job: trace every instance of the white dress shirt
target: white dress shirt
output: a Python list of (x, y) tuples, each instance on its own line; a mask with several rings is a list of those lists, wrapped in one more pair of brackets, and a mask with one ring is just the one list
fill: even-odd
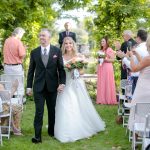
[[(149, 55), (148, 50), (147, 52), (146, 42), (143, 42), (139, 44), (135, 49), (136, 52), (143, 58)], [(124, 57), (122, 61), (127, 67), (127, 68), (131, 69), (130, 62), (130, 60), (126, 57)], [(138, 77), (139, 76), (139, 72), (131, 72), (131, 76)], [(135, 57), (137, 56), (134, 56), (134, 60), (135, 64), (138, 64), (139, 63), (137, 58)]]
[(46, 50), (46, 55), (48, 55), (50, 50), (50, 44), (46, 47), (45, 47), (41, 46), (41, 51), (44, 56), (44, 49), (46, 48), (47, 52)]
[[(44, 53), (44, 51), (45, 47), (47, 51), (46, 50), (46, 55), (48, 55), (50, 50), (50, 44), (46, 47), (41, 46), (41, 51), (44, 56), (45, 51)], [(32, 88), (27, 88), (26, 94), (27, 92), (27, 94), (32, 91)]]

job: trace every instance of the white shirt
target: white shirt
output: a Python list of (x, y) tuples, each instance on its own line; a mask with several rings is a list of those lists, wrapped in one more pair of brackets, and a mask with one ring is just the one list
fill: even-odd
[[(149, 54), (147, 50), (146, 43), (147, 42), (143, 42), (139, 44), (135, 49), (136, 52), (143, 58), (147, 56), (149, 56)], [(122, 61), (127, 67), (128, 68), (130, 68), (131, 70), (130, 61), (127, 57), (124, 57)], [(139, 72), (131, 72), (131, 76), (138, 77), (139, 76)], [(134, 60), (135, 64), (138, 64), (139, 63), (137, 58), (135, 57), (137, 56), (134, 56)]]
[(44, 49), (46, 48), (47, 52), (46, 50), (46, 55), (48, 55), (50, 50), (50, 44), (46, 47), (45, 47), (41, 46), (41, 51), (44, 56)]
[[(50, 44), (46, 47), (45, 47), (41, 46), (41, 51), (44, 56), (44, 49), (46, 48), (47, 52), (46, 50), (46, 55), (48, 55), (50, 50)], [(31, 90), (31, 88), (27, 88), (27, 92), (25, 93), (29, 93)]]

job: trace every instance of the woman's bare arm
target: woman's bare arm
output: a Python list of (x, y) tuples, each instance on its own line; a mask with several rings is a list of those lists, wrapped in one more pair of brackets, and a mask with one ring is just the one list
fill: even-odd
[(138, 64), (135, 64), (133, 57), (133, 54), (131, 57), (131, 68), (133, 72), (137, 72), (141, 70), (146, 67), (150, 66), (150, 56), (148, 56), (142, 59), (140, 57), (139, 61), (140, 60)]

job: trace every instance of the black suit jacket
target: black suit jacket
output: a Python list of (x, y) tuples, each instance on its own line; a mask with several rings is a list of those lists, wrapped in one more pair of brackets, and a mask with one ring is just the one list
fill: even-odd
[[(35, 92), (39, 92), (43, 90), (46, 82), (48, 91), (51, 92), (56, 92), (57, 88), (59, 84), (65, 84), (66, 80), (66, 76), (64, 68), (63, 63), (62, 55), (60, 49), (54, 46), (50, 45), (50, 49), (48, 62), (46, 68), (44, 65), (41, 56), (41, 47), (39, 47), (35, 49), (31, 52), (29, 69), (28, 71), (27, 84), (27, 88), (32, 88), (32, 84), (33, 86), (33, 91)], [(33, 79), (34, 81), (34, 86), (33, 83)]]
[[(64, 38), (67, 37), (66, 32), (66, 31), (59, 33), (59, 40), (60, 48), (62, 46)], [(76, 43), (76, 34), (73, 32), (69, 32), (69, 35), (67, 36), (72, 37), (72, 38)]]
[[(129, 40), (122, 43), (121, 47), (121, 51), (125, 53), (127, 52), (128, 42), (129, 41), (131, 41), (132, 45), (133, 46), (137, 44), (132, 38), (130, 39)], [(125, 69), (121, 66), (121, 79), (127, 79), (127, 70)], [(120, 60), (122, 59), (118, 58), (116, 59)]]
[(128, 42), (129, 40), (132, 44), (132, 46), (136, 45), (137, 44), (132, 38), (127, 41), (122, 43), (121, 48), (121, 52), (122, 50), (125, 54), (127, 52)]

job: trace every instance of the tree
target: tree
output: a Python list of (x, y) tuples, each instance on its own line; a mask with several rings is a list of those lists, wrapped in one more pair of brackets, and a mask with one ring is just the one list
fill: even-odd
[(87, 4), (91, 3), (92, 0), (58, 0), (58, 2), (61, 6), (62, 10), (70, 10), (74, 9), (81, 8), (85, 7)]
[(52, 26), (55, 18), (57, 17), (59, 13), (57, 12), (51, 7), (55, 1), (53, 0), (49, 1), (49, 0), (7, 0), (1, 0), (0, 9), (0, 17), (1, 15), (0, 22), (0, 31), (2, 39), (2, 46), (4, 41), (6, 37), (10, 36), (11, 32), (17, 27), (19, 26), (24, 28), (26, 31), (26, 33), (23, 39), (24, 44), (28, 46), (26, 59), (24, 64), (26, 70), (27, 67), (29, 62), (29, 55), (31, 50), (37, 46), (38, 42), (38, 35), (37, 37), (40, 28), (44, 27), (48, 27), (50, 30)]
[(94, 24), (95, 24), (97, 28), (96, 33), (96, 38), (100, 38), (103, 35), (108, 35), (112, 37), (120, 37), (121, 34), (124, 29), (131, 29), (135, 30), (137, 27), (137, 23), (140, 18), (144, 18), (146, 21), (146, 22), (150, 22), (149, 16), (150, 18), (149, 10), (150, 8), (148, 7), (149, 1), (147, 0), (104, 0), (98, 0), (98, 4), (95, 5), (90, 8), (91, 11), (96, 13), (97, 16), (94, 20)]

